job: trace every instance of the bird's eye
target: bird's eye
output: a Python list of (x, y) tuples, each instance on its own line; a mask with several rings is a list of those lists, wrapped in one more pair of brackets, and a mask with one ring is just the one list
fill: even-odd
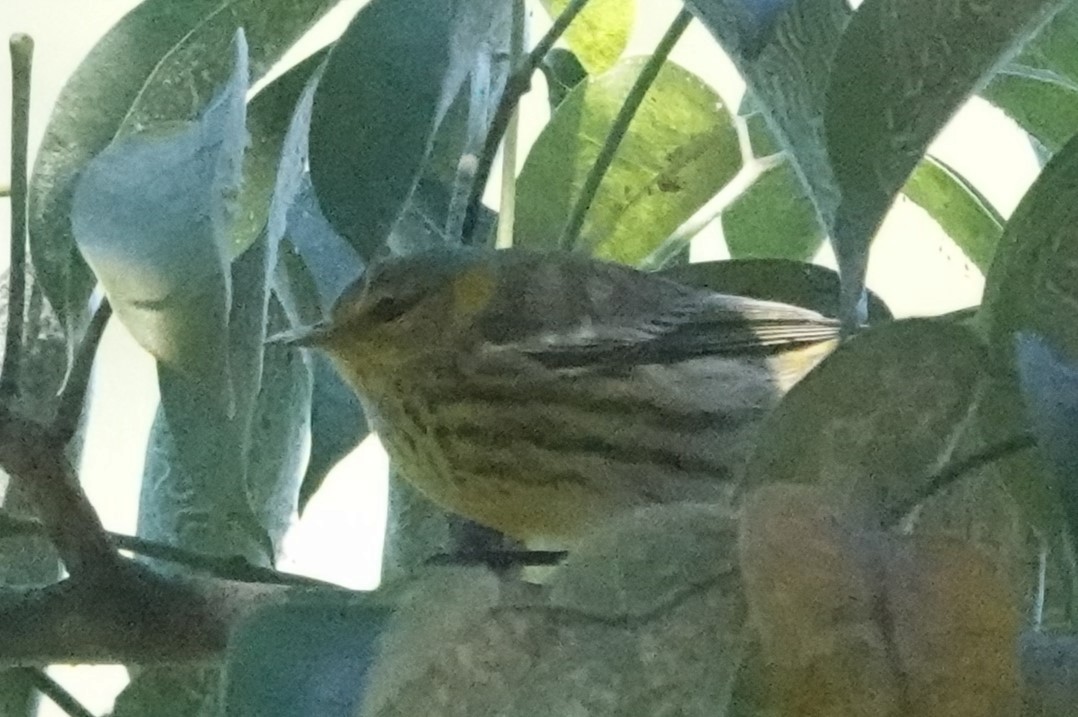
[(388, 296), (382, 296), (375, 301), (367, 313), (371, 320), (378, 322), (387, 322), (398, 318), (404, 314), (409, 307), (409, 303), (405, 301), (401, 301), (398, 297)]

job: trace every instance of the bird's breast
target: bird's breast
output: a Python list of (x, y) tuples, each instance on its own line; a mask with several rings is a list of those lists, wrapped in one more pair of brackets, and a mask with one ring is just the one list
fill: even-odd
[(708, 357), (670, 365), (640, 365), (621, 372), (556, 371), (522, 364), (515, 370), (483, 371), (433, 370), (405, 381), (365, 387), (364, 398), (372, 424), (401, 475), (437, 504), (522, 540), (570, 540), (606, 519), (639, 505), (685, 501), (729, 503), (760, 418), (780, 399), (783, 387), (765, 361)]

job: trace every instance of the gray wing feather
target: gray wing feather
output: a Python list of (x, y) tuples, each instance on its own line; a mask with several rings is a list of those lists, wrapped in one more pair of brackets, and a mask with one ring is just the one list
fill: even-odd
[(542, 257), (524, 252), (506, 252), (506, 259), (499, 268), (500, 292), (505, 299), (479, 319), (479, 329), (490, 349), (518, 351), (552, 367), (668, 363), (710, 355), (774, 353), (796, 346), (832, 340), (839, 335), (839, 322), (807, 309), (785, 304), (701, 290), (615, 264), (603, 263), (570, 255)]

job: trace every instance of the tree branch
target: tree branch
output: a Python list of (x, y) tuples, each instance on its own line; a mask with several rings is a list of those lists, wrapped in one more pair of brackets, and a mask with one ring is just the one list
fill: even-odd
[(95, 583), (111, 581), (122, 562), (65, 457), (65, 443), (47, 428), (17, 416), (0, 405), (0, 464), (31, 500), (46, 531), (72, 578), (80, 578)]
[(245, 618), (271, 601), (313, 592), (309, 589), (183, 576), (161, 576), (146, 566), (124, 560), (111, 583), (94, 583), (72, 578), (50, 586), (21, 591), (11, 590), (0, 593), (0, 634), (5, 635), (0, 650), (0, 661), (5, 665), (27, 666), (54, 663), (96, 663), (117, 662), (147, 664), (205, 660), (221, 655), (234, 628)]
[(7, 317), (4, 354), (0, 374), (0, 402), (8, 400), (17, 394), (22, 347), (22, 331), (26, 294), (26, 262), (28, 183), (28, 133), (33, 40), (27, 35), (19, 33), (12, 36), (9, 42), (12, 69), (11, 200), (11, 227)]

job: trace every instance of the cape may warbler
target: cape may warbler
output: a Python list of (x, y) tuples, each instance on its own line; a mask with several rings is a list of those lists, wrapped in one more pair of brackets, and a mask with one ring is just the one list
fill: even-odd
[(802, 308), (692, 288), (654, 275), (576, 255), (458, 249), (426, 252), (371, 265), (368, 275), (344, 292), (327, 322), (290, 338), (290, 343), (323, 348), (359, 395), (373, 426), (402, 476), (439, 505), (524, 541), (563, 542), (617, 512), (648, 503), (688, 501), (730, 502), (757, 423), (788, 388), (827, 354), (838, 334), (837, 322)]

